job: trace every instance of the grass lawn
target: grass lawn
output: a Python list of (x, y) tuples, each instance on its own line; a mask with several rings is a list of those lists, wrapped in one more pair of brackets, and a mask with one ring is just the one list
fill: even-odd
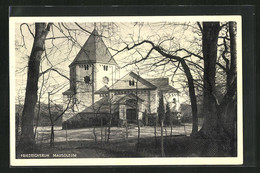
[[(50, 127), (38, 127), (38, 132), (36, 138), (37, 145), (40, 151), (36, 153), (49, 154), (76, 154), (78, 158), (102, 158), (125, 157), (160, 157), (160, 127), (157, 127), (157, 137), (155, 142), (154, 127), (141, 127), (141, 133), (139, 146), (137, 150), (137, 127), (131, 125), (128, 130), (129, 131), (128, 140), (126, 138), (125, 128), (113, 127), (111, 129), (110, 139), (109, 143), (105, 142), (105, 127), (102, 131), (103, 137), (101, 141), (101, 127), (96, 128), (97, 141), (95, 143), (93, 132), (93, 128), (72, 129), (68, 130), (62, 130), (61, 127), (55, 127), (55, 143), (54, 147), (50, 147), (49, 143), (50, 135)], [(191, 124), (185, 124), (185, 126), (174, 126), (173, 129), (172, 136), (170, 136), (171, 131), (170, 127), (164, 127), (164, 145), (166, 157), (209, 156), (229, 156), (230, 154), (226, 151), (228, 144), (221, 148), (218, 144), (222, 144), (226, 141), (212, 141), (204, 139), (195, 139), (189, 136), (191, 132)]]

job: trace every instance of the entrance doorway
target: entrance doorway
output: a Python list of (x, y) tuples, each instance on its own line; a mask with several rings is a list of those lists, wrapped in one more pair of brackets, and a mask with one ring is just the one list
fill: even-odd
[(136, 109), (127, 109), (126, 112), (126, 116), (128, 124), (129, 123), (136, 123), (137, 118), (136, 113)]

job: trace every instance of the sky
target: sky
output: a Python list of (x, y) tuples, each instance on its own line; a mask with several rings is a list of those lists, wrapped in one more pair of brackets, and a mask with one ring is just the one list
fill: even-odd
[[(146, 44), (132, 50), (119, 53), (114, 50), (122, 50), (127, 44), (130, 46), (143, 40), (149, 40), (161, 46), (168, 51), (173, 51), (179, 48), (185, 48), (200, 54), (201, 48), (193, 42), (199, 40), (201, 36), (195, 32), (199, 30), (195, 23), (186, 22), (190, 27), (185, 26), (184, 23), (160, 22), (153, 23), (143, 22), (134, 22), (128, 23), (124, 22), (106, 22), (98, 23), (78, 23), (84, 30), (80, 28), (74, 23), (54, 23), (47, 37), (45, 46), (46, 50), (43, 55), (41, 66), (41, 72), (47, 69), (52, 65), (64, 75), (69, 77), (69, 69), (68, 65), (73, 61), (80, 49), (87, 39), (95, 27), (102, 36), (103, 40), (109, 49), (114, 58), (120, 67), (125, 67), (120, 70), (120, 78), (130, 71), (138, 73), (143, 77), (169, 77), (171, 85), (182, 92), (181, 102), (187, 101), (187, 87), (183, 88), (183, 72), (180, 70), (177, 71), (174, 77), (172, 75), (176, 68), (177, 63), (167, 63), (167, 65), (157, 67), (152, 64), (162, 59), (160, 55), (154, 51), (150, 54), (151, 58), (136, 65), (126, 66), (127, 64), (146, 56), (152, 46)], [(16, 99), (16, 103), (23, 102), (24, 98), (27, 75), (27, 70), (28, 58), (30, 54), (33, 42), (33, 38), (30, 32), (34, 33), (34, 24), (30, 23), (26, 24), (16, 23), (15, 28), (15, 65)], [(68, 80), (53, 72), (44, 75), (44, 86), (42, 90), (43, 94), (42, 101), (46, 103), (47, 93), (51, 91), (57, 93), (52, 98), (55, 102), (60, 104), (62, 101), (62, 93), (69, 88), (69, 84)], [(42, 85), (43, 77), (41, 77), (38, 84), (39, 92)], [(74, 39), (63, 38), (65, 35)], [(178, 53), (179, 56), (184, 56), (184, 53)], [(65, 29), (69, 29), (70, 33)], [(54, 37), (56, 39), (49, 39)], [(162, 61), (164, 64), (166, 61)]]

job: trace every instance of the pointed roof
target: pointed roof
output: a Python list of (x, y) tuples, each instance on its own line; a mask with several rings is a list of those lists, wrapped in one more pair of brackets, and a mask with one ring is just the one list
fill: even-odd
[(137, 86), (138, 89), (156, 89), (156, 86), (147, 81), (138, 75), (133, 72), (130, 72), (113, 84), (109, 89), (112, 90), (132, 90), (136, 89), (136, 85), (132, 86), (129, 86), (129, 80), (130, 80), (134, 79), (138, 81)]
[(75, 64), (95, 63), (97, 62), (107, 64), (115, 65), (119, 66), (118, 65), (112, 56), (104, 42), (101, 35), (100, 36), (95, 28), (93, 31), (73, 61), (69, 66), (70, 67), (74, 65)]

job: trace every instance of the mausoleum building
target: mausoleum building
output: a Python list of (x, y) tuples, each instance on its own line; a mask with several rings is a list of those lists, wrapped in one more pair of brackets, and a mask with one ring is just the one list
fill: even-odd
[(94, 28), (94, 30), (85, 43), (73, 61), (69, 66), (70, 70), (70, 86), (67, 91), (63, 92), (64, 102), (64, 110), (70, 101), (69, 108), (63, 116), (62, 121), (64, 122), (73, 119), (83, 120), (93, 116), (102, 116), (104, 117), (113, 115), (113, 119), (119, 119), (123, 121), (127, 119), (129, 123), (134, 122), (138, 119), (142, 119), (144, 113), (156, 115), (160, 97), (163, 96), (165, 105), (168, 103), (172, 112), (178, 112), (180, 108), (179, 91), (170, 85), (168, 78), (144, 78), (132, 71), (120, 78), (120, 68), (111, 54), (98, 32)]

